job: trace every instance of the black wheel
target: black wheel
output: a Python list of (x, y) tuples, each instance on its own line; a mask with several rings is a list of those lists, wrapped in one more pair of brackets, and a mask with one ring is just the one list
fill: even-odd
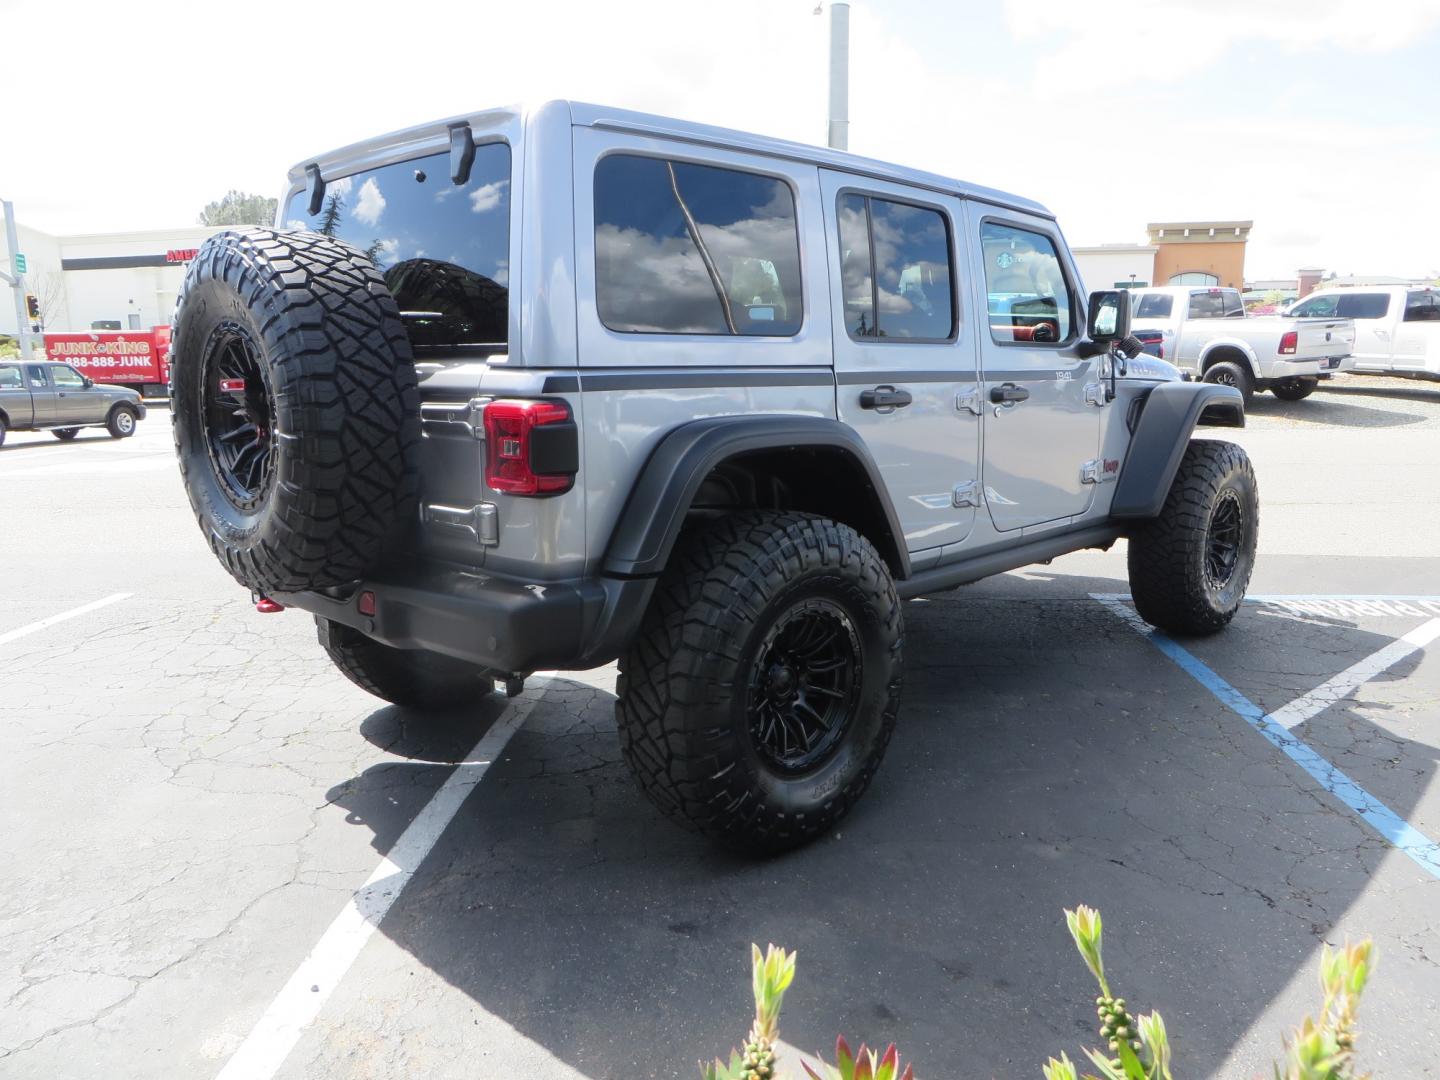
[(644, 793), (667, 815), (733, 849), (761, 855), (796, 847), (833, 827), (863, 794), (884, 754), (896, 720), (902, 677), (902, 612), (889, 571), (872, 545), (847, 525), (800, 513), (749, 512), (715, 521), (677, 548), (635, 642), (621, 659), (617, 717), (623, 754)]
[(138, 417), (132, 409), (124, 406), (117, 406), (111, 410), (106, 422), (106, 427), (111, 437), (117, 439), (129, 437), (135, 433)]
[(1254, 394), (1254, 381), (1251, 373), (1246, 366), (1234, 361), (1222, 361), (1214, 364), (1205, 371), (1202, 381), (1222, 385), (1233, 386), (1241, 392), (1245, 407), (1248, 409)]
[(4, 443), (8, 427), (5, 417), (0, 414), (0, 446)]
[(373, 640), (352, 628), (316, 615), (319, 641), (338, 669), (354, 683), (371, 694), (397, 705), (426, 710), (450, 709), (476, 701), (493, 690), (493, 672), (435, 652), (398, 649)]
[(1271, 392), (1279, 399), (1287, 401), (1299, 401), (1309, 396), (1318, 387), (1318, 378), (1311, 376), (1299, 376), (1275, 381), (1270, 387)]
[(1223, 441), (1197, 440), (1189, 443), (1160, 515), (1133, 533), (1129, 539), (1128, 570), (1133, 601), (1141, 617), (1156, 627), (1176, 634), (1199, 635), (1214, 633), (1228, 624), (1242, 603), (1255, 562), (1258, 533), (1258, 485), (1249, 459), (1242, 447)]
[(419, 441), (418, 397), (410, 347), (396, 304), (370, 259), (349, 244), (317, 234), (245, 229), (218, 234), (204, 243), (187, 273), (177, 307), (172, 350), (172, 423), (181, 469), (193, 510), (218, 559), (239, 582), (260, 593), (301, 591), (337, 585), (360, 578), (395, 548), (414, 519), (418, 486), (414, 463)]
[(52, 435), (56, 438), (62, 441), (69, 441), (75, 439), (79, 432), (80, 428), (63, 428), (61, 429), (52, 429)]

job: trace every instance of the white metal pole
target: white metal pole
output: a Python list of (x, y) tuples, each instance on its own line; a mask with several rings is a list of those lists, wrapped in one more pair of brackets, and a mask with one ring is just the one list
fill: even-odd
[(829, 95), (828, 145), (833, 149), (848, 150), (848, 56), (850, 3), (841, 1), (830, 3)]
[[(33, 355), (28, 323), (28, 313), (25, 306), (26, 284), (24, 274), (15, 273), (12, 277), (7, 268), (5, 276), (11, 281), (16, 315), (17, 337), (20, 343), (22, 360), (29, 361), (33, 359)], [(11, 259), (11, 270), (14, 266), (14, 255), (19, 251), (13, 204), (7, 200), (0, 203), (3, 208), (7, 246)]]

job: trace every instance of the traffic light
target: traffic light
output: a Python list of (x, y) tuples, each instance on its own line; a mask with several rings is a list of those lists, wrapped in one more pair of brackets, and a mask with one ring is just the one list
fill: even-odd
[(32, 294), (26, 294), (26, 307), (29, 317), (33, 320), (38, 320), (40, 317), (40, 307), (38, 297)]

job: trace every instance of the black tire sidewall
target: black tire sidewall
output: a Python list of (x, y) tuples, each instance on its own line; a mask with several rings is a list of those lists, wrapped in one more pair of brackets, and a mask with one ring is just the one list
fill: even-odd
[(1214, 384), (1220, 384), (1219, 376), (1222, 372), (1232, 374), (1235, 380), (1233, 384), (1240, 392), (1245, 401), (1249, 401), (1254, 391), (1254, 381), (1250, 372), (1238, 362), (1226, 360), (1217, 362), (1211, 366), (1204, 372), (1203, 381)]
[[(1258, 486), (1252, 471), (1232, 465), (1219, 477), (1215, 492), (1207, 507), (1204, 542), (1195, 546), (1200, 565), (1190, 568), (1196, 574), (1210, 604), (1217, 613), (1229, 613), (1237, 609), (1243, 600), (1256, 561), (1258, 534)], [(1232, 491), (1237, 495), (1242, 515), (1242, 535), (1237, 563), (1225, 585), (1217, 588), (1209, 580), (1205, 564), (1214, 516), (1226, 493)]]
[[(760, 795), (768, 808), (783, 815), (801, 817), (820, 813), (829, 801), (872, 769), (889, 739), (890, 686), (897, 673), (882, 621), (865, 589), (850, 576), (825, 566), (809, 570), (778, 589), (754, 621), (740, 653), (740, 659), (733, 676), (735, 692), (729, 705), (727, 731), (735, 746), (729, 752), (744, 772), (743, 787)], [(798, 603), (811, 599), (824, 599), (841, 608), (854, 626), (861, 650), (861, 682), (858, 701), (846, 731), (828, 758), (808, 772), (786, 776), (763, 761), (751, 735), (748, 708), (748, 680), (760, 647), (773, 623)]]
[[(187, 315), (176, 327), (172, 351), (197, 358), (195, 362), (176, 365), (172, 370), (172, 420), (176, 447), (189, 496), (197, 514), (224, 546), (244, 550), (277, 542), (271, 510), (278, 484), (273, 482), (264, 500), (251, 511), (242, 510), (227, 496), (210, 458), (204, 416), (204, 364), (199, 361), (212, 333), (224, 322), (238, 323), (261, 349), (261, 370), (276, 410), (274, 422), (277, 433), (289, 429), (276, 388), (273, 361), (262, 330), (234, 287), (219, 278), (208, 278), (191, 287), (187, 296)], [(276, 455), (275, 477), (283, 475), (280, 459), (286, 454), (286, 441), (277, 437), (273, 451)]]

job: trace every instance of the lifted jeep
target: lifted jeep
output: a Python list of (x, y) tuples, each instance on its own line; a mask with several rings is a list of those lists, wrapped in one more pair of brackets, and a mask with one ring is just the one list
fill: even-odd
[(226, 569), (260, 598), (313, 612), (328, 655), (359, 686), (400, 706), (450, 707), (539, 669), (583, 669), (620, 659), (617, 719), (624, 755), (644, 791), (665, 813), (731, 847), (762, 853), (793, 847), (829, 829), (861, 796), (884, 755), (901, 699), (904, 600), (1128, 536), (1132, 594), (1143, 618), (1177, 634), (1214, 633), (1238, 610), (1254, 565), (1258, 520), (1257, 484), (1244, 451), (1224, 441), (1190, 441), (1197, 423), (1244, 424), (1236, 389), (1184, 380), (1172, 366), (1137, 353), (1124, 292), (1084, 293), (1054, 216), (1023, 198), (843, 153), (590, 105), (553, 101), (533, 110), (501, 109), (433, 123), (326, 154), (292, 169), (275, 230), (241, 229), (212, 237), (192, 262), (177, 308), (173, 338), (173, 424), (182, 473), (200, 525)]

